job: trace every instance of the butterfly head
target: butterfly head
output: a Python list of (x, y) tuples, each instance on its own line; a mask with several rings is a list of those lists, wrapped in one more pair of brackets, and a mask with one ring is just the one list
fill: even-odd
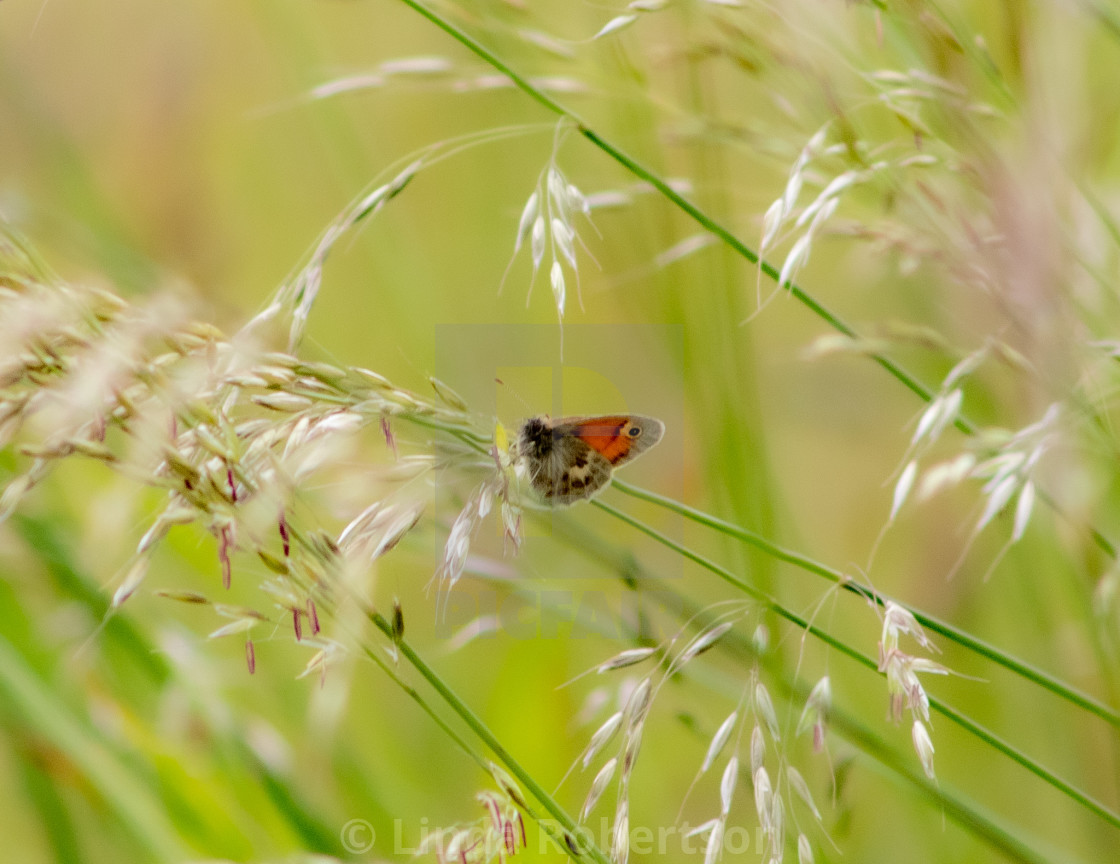
[(517, 442), (519, 454), (523, 457), (534, 460), (546, 459), (552, 451), (555, 438), (555, 430), (546, 416), (537, 416), (525, 420), (520, 428)]

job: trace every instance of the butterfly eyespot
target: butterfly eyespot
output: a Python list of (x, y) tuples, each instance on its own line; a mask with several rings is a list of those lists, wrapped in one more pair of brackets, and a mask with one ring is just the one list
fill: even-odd
[(640, 427), (636, 426), (630, 426), (627, 431), (627, 435), (631, 438), (636, 438), (640, 436), (642, 431)]

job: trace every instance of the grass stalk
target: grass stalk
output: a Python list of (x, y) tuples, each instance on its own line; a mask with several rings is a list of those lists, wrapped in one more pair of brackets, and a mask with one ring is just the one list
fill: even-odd
[[(555, 838), (565, 854), (572, 854), (575, 848), (599, 864), (612, 864), (606, 854), (579, 829), (575, 821), (515, 758), (483, 721), (436, 671), (430, 667), (404, 639), (393, 641), (401, 655), (428, 683), (448, 706), (488, 748), (516, 780), (520, 782), (566, 833), (563, 838)], [(488, 766), (487, 761), (439, 718), (414, 690), (392, 674), (394, 681), (406, 691), (445, 732), (485, 770)], [(380, 613), (368, 608), (365, 614), (370, 622), (389, 638), (393, 638), (392, 624)], [(531, 814), (546, 831), (548, 825), (530, 810)], [(521, 801), (516, 802), (523, 806), (528, 802)]]

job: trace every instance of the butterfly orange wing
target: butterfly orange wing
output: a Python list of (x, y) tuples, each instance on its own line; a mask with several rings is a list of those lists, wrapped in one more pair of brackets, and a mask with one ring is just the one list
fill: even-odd
[(629, 461), (659, 442), (664, 432), (664, 424), (657, 419), (636, 415), (609, 415), (568, 419), (557, 422), (558, 428), (571, 429), (573, 434), (609, 461), (613, 468)]
[(631, 426), (631, 418), (627, 416), (608, 417), (594, 417), (575, 423), (575, 435), (608, 460), (613, 466), (627, 458), (636, 441), (625, 433)]

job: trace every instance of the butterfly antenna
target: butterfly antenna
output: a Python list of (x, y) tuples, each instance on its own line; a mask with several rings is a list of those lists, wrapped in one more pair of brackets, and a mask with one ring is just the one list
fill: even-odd
[(532, 408), (517, 389), (507, 384), (502, 379), (495, 377), (494, 380), (497, 385), (508, 388), (508, 392), (520, 403), (523, 410), (524, 415), (528, 416), (534, 413)]

